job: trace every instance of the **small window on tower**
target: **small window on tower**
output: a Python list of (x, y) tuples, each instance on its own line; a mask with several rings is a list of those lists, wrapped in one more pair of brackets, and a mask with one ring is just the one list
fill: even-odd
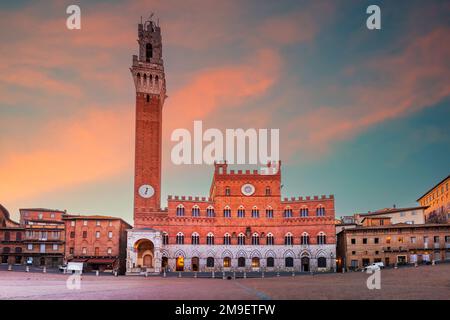
[(150, 97), (147, 93), (146, 99), (147, 103), (150, 102)]
[(150, 58), (154, 57), (153, 56), (153, 52), (152, 45), (149, 43), (147, 43), (146, 46), (146, 62), (150, 62)]

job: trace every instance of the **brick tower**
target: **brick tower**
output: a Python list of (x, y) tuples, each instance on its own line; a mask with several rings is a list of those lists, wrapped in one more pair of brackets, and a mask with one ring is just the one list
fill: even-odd
[(135, 143), (135, 166), (134, 189), (134, 225), (141, 225), (143, 218), (150, 213), (160, 211), (161, 184), (162, 112), (166, 91), (165, 76), (162, 55), (162, 44), (161, 31), (159, 26), (151, 18), (143, 23), (138, 24), (138, 34), (139, 56), (133, 55), (133, 64), (130, 68), (136, 89), (136, 120)]

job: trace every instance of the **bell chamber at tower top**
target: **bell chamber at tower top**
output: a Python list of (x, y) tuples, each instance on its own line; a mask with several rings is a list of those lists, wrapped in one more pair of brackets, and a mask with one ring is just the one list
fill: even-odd
[(162, 44), (161, 29), (158, 22), (157, 23), (150, 18), (149, 20), (138, 24), (138, 33), (139, 55), (133, 55), (133, 61), (131, 71), (137, 92), (151, 94), (156, 94), (165, 96), (165, 78), (162, 54)]

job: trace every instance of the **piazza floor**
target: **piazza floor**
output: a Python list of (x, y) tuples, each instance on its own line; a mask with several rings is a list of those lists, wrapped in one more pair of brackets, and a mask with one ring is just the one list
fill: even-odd
[(450, 263), (432, 266), (408, 267), (396, 269), (386, 269), (381, 271), (381, 290), (369, 290), (366, 285), (369, 274), (358, 272), (292, 276), (228, 280), (218, 279), (163, 277), (146, 277), (120, 276), (122, 277), (86, 275), (82, 277), (80, 290), (67, 290), (66, 282), (68, 275), (53, 273), (43, 273), (11, 271), (0, 271), (0, 299), (132, 299), (181, 299), (190, 300), (231, 299), (235, 300), (248, 299), (260, 299), (264, 300), (277, 299), (450, 299)]

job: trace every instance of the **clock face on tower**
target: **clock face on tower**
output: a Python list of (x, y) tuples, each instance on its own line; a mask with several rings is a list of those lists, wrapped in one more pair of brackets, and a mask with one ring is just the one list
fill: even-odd
[(255, 191), (255, 187), (251, 184), (245, 184), (241, 187), (241, 191), (244, 195), (248, 196), (251, 196)]
[(143, 198), (150, 198), (154, 195), (155, 191), (153, 187), (151, 185), (145, 184), (146, 185), (141, 185), (138, 190), (139, 195)]

